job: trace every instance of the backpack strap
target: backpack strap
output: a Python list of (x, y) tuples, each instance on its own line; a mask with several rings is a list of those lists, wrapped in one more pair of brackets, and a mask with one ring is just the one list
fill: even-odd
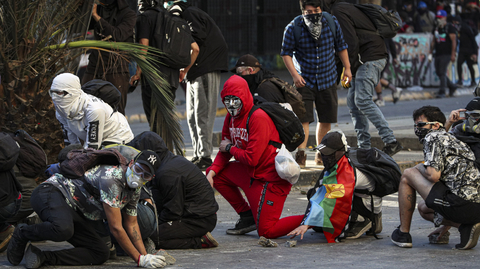
[(336, 25), (333, 19), (333, 17), (330, 13), (326, 12), (322, 12), (323, 16), (326, 18), (327, 22), (329, 25), (331, 29), (334, 39), (336, 39)]
[[(249, 122), (250, 118), (254, 111), (255, 112), (258, 108), (259, 110), (259, 107), (254, 105), (250, 111), (248, 115), (246, 125), (247, 132), (248, 134), (249, 126)], [(282, 145), (283, 144), (278, 142), (270, 140), (268, 144), (273, 146), (279, 149), (280, 149)]]

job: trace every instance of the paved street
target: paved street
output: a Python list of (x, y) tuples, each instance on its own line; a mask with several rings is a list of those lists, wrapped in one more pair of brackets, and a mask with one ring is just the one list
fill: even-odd
[[(309, 231), (303, 240), (298, 240), (296, 248), (288, 248), (283, 245), (290, 238), (284, 237), (274, 240), (280, 245), (276, 248), (264, 248), (257, 244), (258, 236), (254, 231), (244, 236), (227, 236), (225, 230), (234, 226), (238, 216), (221, 195), (217, 194), (216, 199), (220, 206), (217, 227), (212, 233), (220, 244), (219, 248), (194, 250), (168, 250), (177, 260), (176, 264), (168, 268), (354, 268), (422, 268), (426, 269), (451, 268), (476, 268), (480, 255), (480, 245), (471, 250), (461, 251), (452, 249), (460, 241), (457, 229), (451, 229), (450, 243), (446, 245), (429, 245), (427, 235), (434, 230), (433, 224), (425, 221), (415, 212), (412, 225), (413, 249), (402, 249), (393, 245), (390, 240), (391, 233), (399, 224), (397, 195), (386, 196), (383, 205), (383, 232), (379, 235), (382, 239), (378, 240), (370, 236), (363, 236), (355, 240), (346, 240), (340, 243), (328, 244), (322, 234)], [(431, 99), (431, 93), (437, 89), (425, 89), (421, 92), (405, 92), (400, 102), (395, 105), (387, 101), (386, 106), (381, 109), (398, 139), (405, 139), (406, 149), (393, 157), (398, 162), (422, 161), (423, 157), (422, 152), (418, 150), (418, 141), (413, 133), (413, 121), (411, 116), (413, 109), (429, 104), (439, 106), (446, 114), (453, 109), (464, 107), (472, 97), (470, 89), (461, 89), (458, 97), (441, 99)], [(310, 188), (303, 180), (303, 184), (294, 185), (287, 199), (283, 212), (283, 216), (303, 214), (307, 203), (304, 193)], [(148, 124), (141, 121), (142, 107), (139, 88), (129, 96), (126, 112), (135, 135), (148, 130)], [(338, 123), (334, 127), (342, 130), (350, 137), (354, 137), (354, 131), (346, 105), (340, 105)], [(122, 268), (135, 267), (136, 265), (130, 258), (122, 257), (94, 268)], [(191, 158), (191, 143), (186, 122), (182, 119), (181, 124), (185, 137), (187, 152), (187, 158)], [(51, 250), (69, 246), (67, 243), (42, 242), (37, 244), (40, 248)], [(317, 171), (322, 168), (313, 164), (314, 152), (308, 152), (307, 168), (301, 172), (307, 174), (311, 170)], [(184, 98), (180, 89), (177, 93), (177, 110), (182, 114), (185, 110)], [(223, 122), (223, 117), (216, 117), (214, 132), (220, 132)], [(5, 252), (0, 254), (0, 268), (9, 267)], [(342, 90), (338, 92), (340, 101), (346, 97), (346, 91)], [(371, 126), (371, 134), (378, 139), (375, 128)], [(92, 268), (92, 266), (80, 266), (74, 268)], [(390, 92), (385, 91), (385, 97), (389, 98)], [(228, 76), (224, 75), (222, 79), (222, 85)], [(54, 268), (72, 268), (64, 266), (57, 266)], [(23, 268), (23, 263), (14, 268)], [(314, 134), (313, 127), (310, 135)]]

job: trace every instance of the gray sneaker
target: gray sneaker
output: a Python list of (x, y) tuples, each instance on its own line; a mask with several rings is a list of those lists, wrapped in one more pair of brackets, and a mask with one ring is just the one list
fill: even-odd
[(31, 244), (30, 243), (25, 252), (25, 260), (26, 268), (30, 269), (31, 268), (38, 268), (42, 266), (42, 265), (45, 261), (45, 256), (41, 250)]

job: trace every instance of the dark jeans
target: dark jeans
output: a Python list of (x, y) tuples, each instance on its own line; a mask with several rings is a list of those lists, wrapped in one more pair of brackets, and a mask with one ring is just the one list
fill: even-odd
[(32, 207), (44, 223), (26, 226), (22, 230), (22, 235), (32, 241), (38, 241), (49, 240), (57, 242), (66, 241), (73, 245), (75, 248), (56, 251), (45, 251), (46, 263), (52, 265), (95, 265), (102, 264), (109, 259), (109, 249), (95, 229), (95, 222), (86, 219), (66, 203), (65, 198), (58, 188), (52, 185), (43, 183), (32, 192), (31, 202)]
[(10, 218), (16, 215), (20, 208), (22, 203), (21, 195), (17, 197), (21, 198), (19, 199), (17, 198), (16, 200), (5, 206), (0, 208), (0, 232), (4, 231), (10, 224), (6, 221)]
[(207, 232), (211, 232), (215, 228), (217, 220), (217, 215), (214, 214), (204, 218), (194, 219), (184, 219), (170, 222), (160, 223), (159, 226), (159, 238), (157, 248), (168, 249), (196, 249), (201, 248), (201, 237), (205, 235)]
[[(153, 100), (155, 99), (152, 95), (152, 88), (146, 79), (142, 76), (141, 84), (142, 96), (142, 101), (145, 114), (148, 122), (151, 127), (151, 129), (155, 130), (155, 126), (154, 123), (150, 122), (151, 113), (152, 109), (151, 110)], [(173, 100), (175, 99), (175, 95), (176, 89), (170, 86), (169, 85), (167, 92), (169, 93)]]
[(470, 73), (471, 83), (471, 84), (475, 84), (475, 76), (474, 63), (472, 59), (471, 58), (472, 54), (470, 53), (460, 53), (458, 54), (457, 67), (457, 71), (458, 79), (457, 79), (461, 84), (463, 81), (462, 75), (463, 71), (463, 62), (464, 64), (465, 60)]
[(435, 57), (435, 69), (436, 73), (440, 80), (440, 88), (438, 93), (441, 94), (445, 94), (446, 92), (446, 86), (450, 89), (454, 88), (455, 86), (448, 77), (447, 74), (447, 70), (450, 60), (450, 55), (441, 55)]

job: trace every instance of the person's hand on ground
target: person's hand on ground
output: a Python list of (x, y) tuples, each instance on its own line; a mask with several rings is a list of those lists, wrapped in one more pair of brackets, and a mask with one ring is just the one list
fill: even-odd
[(289, 233), (288, 232), (287, 236), (292, 236), (289, 238), (293, 238), (300, 234), (301, 238), (302, 240), (303, 238), (303, 236), (309, 228), (309, 226), (307, 225), (301, 225)]
[(442, 225), (442, 226), (438, 228), (427, 236), (430, 236), (435, 234), (439, 234), (438, 237), (439, 238), (443, 236), (451, 227), (452, 226), (448, 226)]
[(165, 257), (158, 255), (147, 254), (145, 255), (140, 255), (138, 261), (138, 267), (151, 268), (161, 268), (165, 266), (166, 266)]

